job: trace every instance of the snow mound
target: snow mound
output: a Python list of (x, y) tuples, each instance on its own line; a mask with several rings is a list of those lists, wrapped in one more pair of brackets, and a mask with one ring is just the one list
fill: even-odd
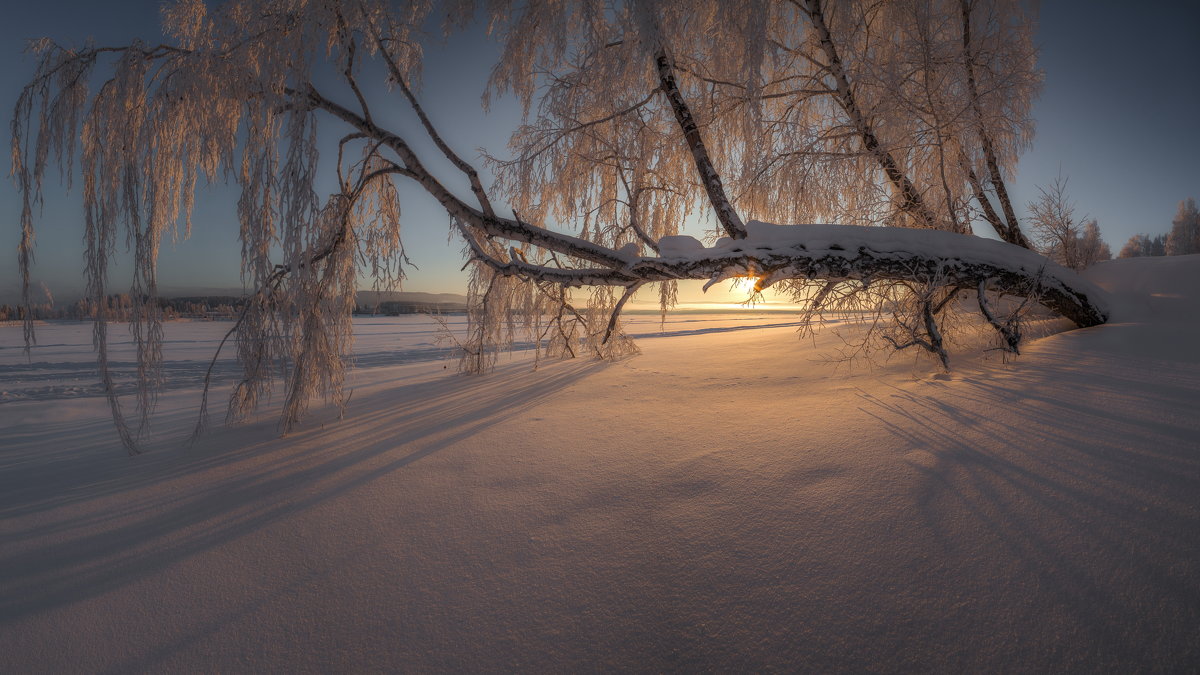
[(679, 257), (690, 256), (702, 252), (706, 249), (701, 242), (693, 237), (686, 235), (670, 235), (661, 237), (658, 244), (660, 253), (664, 257)]
[(1200, 254), (1180, 256), (1124, 258), (1099, 263), (1083, 272), (1083, 277), (1110, 293), (1113, 315), (1111, 321), (1142, 321), (1153, 318), (1169, 321), (1200, 315)]

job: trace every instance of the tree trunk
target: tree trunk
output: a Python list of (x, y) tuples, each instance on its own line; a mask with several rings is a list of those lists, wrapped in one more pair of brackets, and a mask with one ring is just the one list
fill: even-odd
[(934, 229), (938, 227), (937, 219), (926, 204), (921, 193), (900, 167), (894, 156), (885, 148), (858, 104), (853, 87), (846, 74), (844, 65), (835, 45), (825, 19), (821, 0), (809, 0), (807, 14), (819, 38), (822, 49), (828, 62), (826, 66), (835, 80), (835, 96), (840, 106), (846, 114), (868, 153), (876, 160), (892, 187), (899, 196), (899, 210), (915, 217), (923, 227)]

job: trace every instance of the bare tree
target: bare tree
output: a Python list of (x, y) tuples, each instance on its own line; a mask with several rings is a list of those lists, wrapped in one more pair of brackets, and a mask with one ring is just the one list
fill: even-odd
[[(316, 3), (234, 0), (210, 9), (202, 0), (181, 0), (164, 9), (166, 44), (70, 49), (42, 39), (33, 46), (40, 59), (34, 78), (21, 94), (13, 121), (13, 172), (24, 197), (19, 258), (27, 287), (35, 211), (48, 165), (72, 166), (77, 153), (83, 181), (87, 289), (96, 309), (94, 334), (101, 374), (123, 442), (135, 449), (161, 381), (162, 316), (157, 302), (156, 259), (162, 237), (177, 229), (186, 236), (196, 182), (231, 174), (239, 183), (243, 279), (253, 290), (231, 331), (243, 372), (227, 410), (231, 420), (245, 415), (272, 391), (274, 374), (283, 373), (283, 429), (296, 424), (316, 395), (341, 405), (354, 294), (364, 273), (388, 285), (400, 284), (405, 260), (395, 180), (410, 180), (443, 205), (472, 265), (468, 338), (462, 343), (463, 370), (484, 371), (519, 330), (553, 354), (615, 356), (633, 348), (620, 330), (620, 310), (638, 288), (660, 282), (665, 306), (678, 279), (752, 278), (756, 291), (782, 281), (802, 288), (910, 288), (914, 303), (896, 313), (914, 343), (946, 361), (937, 321), (948, 296), (964, 289), (1031, 297), (1085, 327), (1107, 319), (1094, 287), (1024, 248), (954, 233), (848, 226), (775, 226), (744, 219), (742, 214), (810, 212), (828, 194), (844, 205), (870, 201), (863, 190), (877, 175), (843, 170), (772, 173), (780, 129), (836, 147), (883, 172), (890, 190), (883, 219), (939, 229), (946, 221), (913, 176), (942, 151), (901, 154), (908, 137), (883, 120), (901, 104), (871, 98), (854, 82), (873, 77), (873, 62), (844, 55), (866, 53), (869, 37), (851, 29), (869, 7), (829, 15), (820, 3), (774, 3), (769, 11), (803, 19), (774, 36), (773, 14), (717, 2), (689, 7), (674, 3), (489, 3), (506, 47), (493, 86), (514, 90), (528, 102), (546, 82), (537, 119), (517, 132), (518, 161), (503, 167), (492, 191), (423, 111), (413, 87), (421, 63), (418, 31), (432, 6), (419, 2), (396, 8), (381, 0), (347, 0)], [(135, 268), (129, 296), (139, 362), (136, 429), (128, 426), (107, 365), (106, 332), (109, 263), (122, 229), (134, 252)], [(470, 196), (454, 193), (415, 149), (413, 131), (385, 124), (364, 77), (384, 78), (413, 109), (422, 135), (470, 186)], [(337, 140), (336, 191), (322, 199), (316, 194), (318, 126)], [(725, 236), (710, 247), (676, 233), (683, 214), (710, 208)], [(772, 106), (789, 99), (826, 101), (797, 118)], [(579, 218), (578, 236), (539, 225), (561, 214)], [(473, 3), (452, 4), (452, 23), (470, 19)], [(725, 81), (720, 76), (740, 62), (747, 77)], [(496, 209), (495, 193), (509, 200), (511, 218)], [(966, 128), (978, 131), (979, 119), (963, 106)], [(317, 83), (317, 70), (337, 72), (338, 81)], [(591, 286), (586, 307), (569, 290)], [(100, 70), (108, 75), (93, 93), (87, 83)], [(759, 62), (778, 58), (765, 82)], [(836, 126), (809, 123), (832, 111)], [(834, 41), (834, 30), (849, 30), (854, 40)], [(555, 62), (571, 64), (565, 71), (538, 66)], [(697, 57), (728, 50), (710, 64)], [(784, 206), (770, 207), (769, 186)], [(730, 184), (743, 190), (740, 202), (729, 194)], [(946, 171), (965, 162), (938, 161)]]
[(1030, 221), (1038, 249), (1063, 266), (1073, 269), (1082, 269), (1081, 258), (1078, 246), (1080, 226), (1074, 215), (1076, 206), (1070, 199), (1067, 192), (1067, 179), (1060, 175), (1048, 186), (1039, 188), (1039, 197), (1027, 205), (1031, 215)]
[(1090, 219), (1077, 220), (1074, 215), (1076, 207), (1067, 194), (1067, 179), (1059, 175), (1049, 187), (1039, 187), (1040, 196), (1028, 205), (1036, 243), (1043, 253), (1057, 262), (1071, 269), (1082, 270), (1100, 261), (1112, 258), (1110, 247), (1102, 239), (1097, 220)]

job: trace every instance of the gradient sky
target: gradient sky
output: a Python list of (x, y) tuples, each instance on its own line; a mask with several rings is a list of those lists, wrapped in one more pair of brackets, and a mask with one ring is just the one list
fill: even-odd
[[(1013, 188), (1020, 209), (1061, 172), (1079, 214), (1096, 218), (1114, 253), (1134, 233), (1165, 234), (1180, 200), (1200, 194), (1200, 2), (1139, 2), (1136, 7), (1115, 0), (1042, 2), (1038, 38), (1046, 85), (1033, 110), (1038, 126), (1033, 148), (1021, 158)], [(102, 44), (126, 43), (135, 36), (157, 41), (157, 0), (142, 0), (107, 3), (73, 0), (65, 2), (10, 3), (0, 33), (5, 66), (0, 73), (0, 110), (11, 111), (20, 88), (32, 72), (33, 60), (22, 54), (25, 39), (46, 35), (66, 44), (78, 44), (90, 37)], [(503, 154), (508, 133), (520, 121), (517, 107), (503, 102), (485, 116), (478, 105), (485, 78), (498, 50), (476, 28), (445, 43), (433, 39), (427, 53), (423, 102), (453, 145), (469, 158), (479, 146)], [(221, 186), (201, 191), (191, 240), (165, 246), (160, 259), (160, 282), (166, 294), (240, 287), (237, 230), (233, 215), (234, 190)], [(405, 190), (405, 243), (419, 269), (411, 271), (404, 290), (465, 293), (458, 243), (447, 243), (447, 218), (434, 202), (413, 190)], [(39, 218), (35, 276), (61, 301), (76, 298), (82, 291), (80, 204), (76, 194), (48, 185), (45, 209)], [(12, 302), (19, 288), (16, 267), (19, 203), (15, 188), (9, 180), (0, 189), (0, 248), (0, 302)], [(118, 271), (111, 280), (114, 293), (124, 290), (129, 279)]]

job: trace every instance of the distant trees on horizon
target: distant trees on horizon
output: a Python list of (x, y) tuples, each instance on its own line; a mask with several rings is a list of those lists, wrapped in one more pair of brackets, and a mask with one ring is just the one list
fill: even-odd
[(1172, 255), (1184, 255), (1200, 253), (1200, 213), (1194, 198), (1189, 197), (1179, 203), (1177, 214), (1173, 219), (1171, 231), (1165, 235), (1157, 235), (1152, 238), (1145, 234), (1137, 234), (1129, 239), (1118, 254), (1118, 258), (1142, 257)]
[[(164, 320), (184, 319), (234, 320), (246, 302), (245, 296), (188, 296), (171, 298), (157, 298)], [(96, 315), (92, 302), (83, 298), (69, 303), (55, 303), (52, 297), (48, 296), (45, 301), (31, 304), (28, 309), (21, 305), (0, 304), (0, 321), (14, 321), (24, 319), (27, 310), (33, 320), (93, 320)], [(381, 316), (395, 316), (413, 314), (455, 314), (467, 312), (465, 303), (445, 302), (396, 301), (355, 302), (354, 315)], [(113, 322), (127, 322), (131, 320), (133, 301), (128, 293), (107, 295), (105, 306), (107, 320)]]
[[(191, 296), (172, 298), (156, 298), (157, 304), (165, 321), (181, 318), (216, 320), (234, 319), (246, 301), (244, 297), (230, 296)], [(0, 321), (23, 320), (28, 312), (32, 320), (93, 320), (97, 314), (94, 302), (89, 299), (79, 299), (69, 303), (56, 304), (52, 297), (47, 296), (46, 302), (33, 303), (28, 306), (0, 304)], [(134, 299), (127, 293), (106, 295), (104, 313), (107, 321), (128, 322), (133, 319)]]

